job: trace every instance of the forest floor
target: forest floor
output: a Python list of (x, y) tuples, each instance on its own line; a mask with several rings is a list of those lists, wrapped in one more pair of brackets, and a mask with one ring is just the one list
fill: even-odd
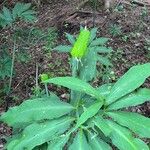
[[(106, 12), (102, 9), (101, 5), (97, 6), (95, 14), (95, 18), (93, 23), (93, 6), (89, 3), (84, 5), (78, 10), (76, 9), (78, 5), (77, 0), (68, 1), (56, 0), (47, 4), (43, 4), (37, 9), (38, 13), (38, 20), (33, 26), (43, 30), (46, 30), (51, 27), (55, 27), (56, 29), (58, 38), (57, 39), (55, 45), (62, 44), (66, 44), (67, 42), (64, 35), (65, 32), (73, 34), (77, 34), (79, 31), (80, 25), (85, 25), (89, 28), (92, 28), (94, 22), (94, 26), (98, 28), (98, 36), (110, 38), (107, 46), (112, 47), (113, 51), (111, 55), (111, 59), (113, 66), (113, 70), (115, 74), (115, 80), (125, 73), (130, 67), (137, 64), (141, 64), (150, 61), (150, 51), (148, 51), (148, 47), (150, 50), (150, 6), (144, 8), (142, 4), (132, 4), (128, 1), (115, 2), (113, 8), (110, 12)], [(5, 111), (6, 107), (18, 105), (25, 99), (30, 98), (33, 93), (33, 87), (35, 87), (35, 83), (36, 65), (37, 61), (40, 65), (38, 70), (39, 74), (44, 72), (48, 72), (56, 76), (60, 76), (69, 75), (70, 73), (68, 61), (69, 57), (66, 53), (62, 54), (55, 52), (51, 52), (50, 54), (46, 54), (41, 43), (38, 43), (27, 52), (31, 55), (31, 60), (26, 63), (15, 63), (15, 75), (13, 79), (12, 87), (12, 91), (10, 95), (6, 97), (4, 96), (5, 101), (1, 104), (0, 109), (0, 113)], [(140, 113), (150, 118), (150, 103), (148, 102), (133, 108), (129, 108), (130, 111), (135, 111)], [(0, 123), (0, 149), (3, 149), (3, 145), (5, 136), (11, 135), (11, 129), (6, 126), (7, 125)], [(60, 89), (56, 87), (48, 87), (52, 91), (57, 91), (58, 96), (63, 96), (67, 92), (66, 89)], [(147, 80), (143, 86), (150, 87), (150, 80)], [(31, 26), (24, 24), (19, 25), (25, 28)], [(4, 30), (0, 35), (9, 35)], [(0, 45), (2, 41), (0, 38)]]

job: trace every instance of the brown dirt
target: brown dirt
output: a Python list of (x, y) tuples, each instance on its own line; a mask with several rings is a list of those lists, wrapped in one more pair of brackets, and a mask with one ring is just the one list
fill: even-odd
[[(150, 8), (148, 8), (148, 14), (142, 18), (141, 14), (144, 8), (136, 4), (134, 7), (123, 2), (122, 5), (125, 8), (121, 11), (117, 12), (112, 10), (111, 12), (106, 12), (101, 9), (101, 7), (97, 8), (95, 22), (95, 26), (99, 28), (99, 33), (97, 35), (110, 38), (108, 45), (113, 48), (112, 61), (114, 65), (113, 67), (116, 77), (116, 78), (122, 75), (132, 66), (141, 63), (149, 62), (148, 53), (145, 47), (146, 45), (146, 39), (150, 39)], [(4, 97), (8, 103), (8, 107), (20, 104), (23, 100), (29, 98), (32, 94), (31, 88), (35, 86), (35, 69), (36, 61), (40, 62), (39, 74), (43, 72), (53, 72), (55, 76), (61, 76), (65, 74), (69, 74), (69, 70), (67, 68), (69, 67), (68, 60), (68, 55), (52, 52), (50, 57), (45, 57), (42, 47), (43, 46), (39, 44), (31, 51), (32, 61), (26, 64), (16, 64), (16, 74), (13, 80), (13, 87), (11, 95), (8, 97)], [(79, 12), (76, 9), (78, 3), (77, 0), (73, 0), (70, 2), (59, 0), (56, 3), (54, 0), (49, 2), (49, 4), (44, 4), (37, 9), (38, 13), (38, 20), (34, 26), (38, 27), (42, 29), (46, 29), (52, 26), (57, 28), (59, 37), (57, 43), (58, 44), (62, 43), (66, 43), (63, 32), (66, 32), (74, 34), (78, 32), (80, 25), (86, 25), (89, 27), (93, 27), (93, 18), (92, 9), (89, 4), (85, 5)], [(144, 104), (133, 108), (129, 108), (130, 111), (135, 111), (140, 113), (150, 118), (150, 104), (148, 102)], [(4, 137), (11, 134), (11, 129), (4, 124), (0, 124), (0, 149), (2, 149), (2, 146), (5, 141)], [(122, 34), (115, 36), (111, 35), (109, 29), (112, 24), (116, 24), (121, 27)], [(57, 90), (60, 96), (66, 92), (66, 90), (60, 90), (54, 87), (49, 87), (49, 89), (53, 91)], [(4, 111), (6, 107), (6, 103), (3, 103), (0, 108), (0, 113)], [(148, 79), (145, 86), (150, 87), (150, 82)], [(17, 100), (12, 102), (12, 98), (18, 96)], [(4, 31), (0, 34), (12, 34)], [(127, 40), (123, 40), (124, 36), (128, 36)], [(54, 64), (49, 67), (48, 68), (48, 64)], [(62, 67), (66, 70), (61, 71)], [(114, 8), (117, 4), (117, 1), (114, 6)], [(28, 27), (28, 25), (22, 25)]]

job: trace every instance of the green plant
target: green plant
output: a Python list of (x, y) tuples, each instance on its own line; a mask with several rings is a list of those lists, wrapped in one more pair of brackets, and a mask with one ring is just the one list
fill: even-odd
[(11, 72), (10, 74), (11, 68), (12, 60), (10, 55), (8, 53), (6, 49), (3, 49), (3, 51), (0, 51), (0, 80), (2, 80), (6, 78), (6, 77), (10, 77), (10, 76)]
[(145, 44), (144, 48), (150, 51), (150, 39), (146, 38), (148, 39), (145, 39)]
[(144, 17), (148, 16), (148, 8), (146, 6), (142, 8), (141, 12), (142, 13), (140, 14), (143, 21)]
[(145, 42), (145, 46), (144, 47), (146, 50), (148, 54), (147, 57), (150, 58), (150, 39), (146, 39)]
[(114, 11), (117, 12), (123, 12), (124, 10), (124, 6), (122, 4), (118, 4), (115, 8)]
[[(24, 62), (29, 58), (24, 51), (20, 52), (19, 49), (21, 46), (21, 49), (25, 49), (23, 45), (19, 46), (21, 40), (22, 39), (17, 37), (18, 26), (17, 21), (20, 20), (27, 22), (34, 22), (36, 19), (35, 15), (35, 11), (34, 11), (30, 9), (31, 5), (30, 3), (26, 4), (21, 3), (17, 2), (11, 12), (11, 10), (5, 7), (3, 7), (2, 11), (0, 14), (0, 27), (3, 28), (7, 27), (11, 27), (11, 32), (13, 32), (9, 35), (4, 35), (10, 32), (9, 31), (9, 29), (7, 33), (3, 34), (2, 33), (2, 38), (4, 42), (1, 45), (0, 54), (0, 70), (1, 68), (0, 75), (0, 79), (2, 84), (0, 85), (2, 90), (0, 90), (0, 100), (3, 97), (1, 93), (10, 94), (12, 80), (14, 73), (15, 60), (19, 61), (20, 60)], [(8, 49), (6, 54), (6, 50), (4, 49)], [(9, 76), (9, 80), (8, 82), (8, 78)]]
[[(112, 48), (104, 46), (109, 39), (104, 37), (96, 38), (96, 35), (98, 28), (92, 28), (90, 32), (90, 38), (87, 44), (87, 47), (84, 46), (85, 44), (87, 39), (84, 39), (83, 41), (84, 35), (83, 38), (78, 36), (77, 41), (75, 44), (76, 39), (73, 35), (66, 33), (66, 37), (70, 43), (70, 45), (60, 45), (54, 48), (54, 50), (56, 50), (59, 52), (69, 52), (74, 53), (70, 51), (72, 50), (81, 48), (80, 47), (80, 44), (84, 44), (83, 47), (83, 54), (78, 54), (79, 52), (74, 52), (78, 55), (72, 55), (73, 57), (71, 60), (72, 72), (73, 76), (79, 76), (80, 78), (81, 79), (85, 81), (90, 81), (98, 75), (96, 74), (98, 74), (96, 65), (97, 63), (98, 62), (105, 66), (109, 67), (113, 66), (107, 57), (108, 55), (112, 50)], [(81, 38), (81, 41), (78, 42), (78, 38)], [(81, 26), (81, 33), (83, 29)], [(83, 56), (86, 55), (86, 57)], [(82, 53), (82, 51), (80, 52)], [(84, 50), (85, 49), (87, 50)]]
[[(15, 131), (12, 137), (8, 142), (6, 146), (7, 150), (39, 149), (56, 150), (62, 150), (63, 148), (71, 150), (78, 149), (85, 150), (89, 149), (98, 150), (110, 150), (112, 149), (110, 145), (114, 145), (121, 150), (149, 150), (148, 146), (139, 138), (150, 138), (150, 119), (136, 113), (121, 111), (120, 109), (131, 106), (135, 106), (143, 103), (149, 100), (150, 96), (150, 89), (144, 88), (139, 88), (150, 75), (150, 63), (135, 66), (131, 68), (115, 83), (105, 84), (99, 87), (94, 88), (88, 83), (91, 72), (82, 69), (86, 67), (83, 62), (81, 67), (78, 63), (78, 67), (72, 66), (72, 76), (51, 78), (42, 82), (46, 84), (51, 83), (71, 89), (70, 99), (69, 103), (61, 101), (55, 94), (51, 93), (49, 97), (44, 97), (25, 101), (19, 106), (10, 109), (0, 117), (0, 120), (13, 127), (14, 131)], [(80, 58), (81, 63), (85, 59), (86, 59), (91, 51), (95, 51), (98, 49), (87, 49), (86, 54)], [(89, 41), (97, 41), (97, 39), (93, 40), (93, 28), (89, 37)], [(98, 38), (100, 43), (105, 43), (102, 38)], [(70, 40), (76, 43), (71, 35)], [(73, 61), (73, 65), (76, 59), (73, 57)], [(83, 79), (81, 72), (85, 75)], [(82, 41), (81, 43), (80, 43), (83, 48)], [(94, 56), (92, 54), (91, 60)], [(138, 137), (134, 135), (140, 135)]]
[(45, 43), (44, 48), (46, 52), (50, 52), (54, 46), (55, 44), (55, 42), (57, 38), (57, 34), (56, 29), (52, 28), (49, 28), (47, 32), (48, 33), (44, 33), (46, 34), (45, 41)]
[(36, 12), (30, 9), (31, 5), (30, 3), (25, 4), (18, 2), (17, 2), (13, 9), (12, 10), (12, 11), (5, 7), (3, 7), (2, 12), (0, 14), (0, 26), (4, 28), (4, 27), (9, 26), (13, 26), (14, 21), (15, 22), (19, 19), (23, 20), (27, 22), (32, 22), (36, 20), (35, 13)]
[(114, 24), (110, 26), (109, 29), (109, 33), (114, 37), (122, 34), (121, 27), (116, 24)]

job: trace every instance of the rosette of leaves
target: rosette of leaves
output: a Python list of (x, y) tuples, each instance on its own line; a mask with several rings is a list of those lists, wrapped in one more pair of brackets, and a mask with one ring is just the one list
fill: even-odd
[(14, 22), (18, 20), (19, 19), (20, 19), (26, 22), (34, 22), (36, 20), (35, 13), (36, 15), (35, 11), (30, 9), (31, 8), (31, 4), (29, 3), (24, 4), (24, 3), (17, 2), (13, 9), (11, 10), (7, 8), (4, 6), (1, 13), (0, 14), (0, 26), (4, 28), (4, 27), (8, 26), (12, 26)]
[(150, 75), (150, 62), (142, 65), (138, 65), (131, 68), (115, 83), (111, 84), (106, 84), (96, 88), (93, 87), (88, 83), (78, 78), (72, 77), (57, 77), (49, 79), (43, 82), (46, 84), (54, 84), (66, 87), (74, 91), (81, 96), (80, 97), (74, 106), (66, 102), (62, 102), (57, 96), (51, 93), (50, 97), (45, 97), (25, 101), (19, 106), (11, 108), (0, 117), (0, 120), (6, 123), (13, 128), (14, 132), (12, 137), (8, 141), (6, 146), (7, 150), (23, 150), (25, 149), (30, 150), (34, 149), (47, 150), (61, 150), (65, 149), (72, 150), (112, 150), (113, 145), (120, 150), (149, 150), (149, 148), (144, 141), (140, 140), (143, 138), (150, 138), (150, 119), (143, 116), (137, 113), (128, 112), (121, 109), (131, 106), (135, 106), (150, 100), (150, 89), (140, 87)]
[[(106, 43), (107, 43), (109, 39), (103, 37), (97, 38), (96, 35), (98, 28), (92, 28), (90, 31), (90, 36), (87, 45), (86, 55), (77, 60), (76, 58), (72, 58), (72, 64), (71, 62), (72, 68), (72, 72), (74, 72), (74, 70), (77, 70), (74, 76), (79, 76), (79, 78), (85, 81), (90, 81), (97, 76), (97, 68), (96, 66), (97, 62), (107, 67), (113, 66), (112, 65), (108, 58), (108, 54), (112, 51), (112, 48), (108, 47), (106, 47)], [(76, 37), (70, 34), (66, 33), (66, 37), (70, 43), (70, 45), (60, 45), (54, 48), (54, 50), (56, 50), (59, 52), (66, 52), (71, 53), (73, 49), (74, 51), (74, 46), (76, 43)], [(84, 45), (84, 41), (87, 40), (86, 37), (84, 37), (84, 35), (80, 41), (81, 45), (83, 43)], [(83, 29), (81, 26), (81, 33)], [(79, 33), (79, 35), (77, 38), (78, 41), (78, 37), (81, 35)], [(86, 46), (82, 45), (81, 48)]]

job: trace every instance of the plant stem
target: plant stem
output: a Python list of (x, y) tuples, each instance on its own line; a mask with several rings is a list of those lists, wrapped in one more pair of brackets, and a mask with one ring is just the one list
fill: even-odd
[(47, 97), (49, 96), (47, 84), (44, 84), (45, 86), (46, 93)]
[(9, 83), (9, 87), (7, 95), (8, 93), (9, 95), (11, 88), (13, 75), (14, 66), (15, 58), (16, 44), (16, 38), (14, 41), (13, 51), (12, 55), (12, 59), (11, 72)]
[(93, 17), (92, 15), (93, 19), (93, 27), (95, 27), (95, 23), (96, 15), (96, 10), (97, 0), (93, 0)]
[[(78, 71), (77, 67), (78, 63), (76, 59), (74, 58), (73, 57), (71, 63), (72, 73), (72, 77), (76, 77), (77, 75), (77, 69)], [(71, 98), (70, 103), (75, 106), (76, 104), (75, 105), (76, 98), (75, 100), (76, 95), (75, 97), (76, 93), (76, 92), (72, 90), (71, 91)]]
[(36, 78), (35, 76), (36, 80), (36, 96), (38, 96), (39, 91), (38, 78), (38, 62), (36, 62)]

